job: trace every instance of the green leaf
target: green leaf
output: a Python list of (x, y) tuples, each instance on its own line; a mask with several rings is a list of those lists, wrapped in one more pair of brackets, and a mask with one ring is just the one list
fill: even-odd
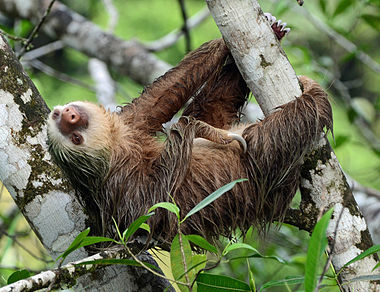
[[(128, 259), (96, 259), (98, 260), (86, 261), (79, 263), (73, 265), (75, 266), (94, 265), (113, 265), (118, 264), (134, 266), (142, 266), (141, 264), (134, 260)], [(150, 268), (155, 270), (159, 271), (161, 270), (157, 267), (149, 263), (145, 263), (143, 264)]]
[(267, 288), (278, 286), (291, 285), (297, 284), (301, 284), (305, 281), (304, 277), (300, 276), (289, 276), (282, 280), (273, 280), (266, 283), (262, 285), (259, 291), (261, 291)]
[(376, 264), (374, 268), (371, 270), (373, 271), (380, 267), (380, 263), (379, 263), (377, 264)]
[(178, 221), (180, 218), (180, 211), (178, 207), (175, 204), (167, 202), (161, 202), (152, 206), (148, 211), (148, 213), (150, 213), (154, 210), (158, 208), (163, 208), (177, 215)]
[[(184, 263), (181, 249), (179, 239), (178, 233), (173, 240), (171, 245), (170, 256), (171, 268), (174, 279), (182, 282), (186, 282), (186, 278), (185, 275), (187, 271), (185, 271), (185, 263)], [(186, 265), (188, 270), (193, 264), (192, 261), (192, 251), (189, 242), (186, 237), (182, 235), (181, 237), (182, 241), (183, 252), (185, 256)], [(195, 278), (196, 274), (194, 271), (187, 272), (190, 282)], [(181, 291), (188, 291), (187, 287), (183, 285), (178, 285)]]
[(146, 230), (149, 234), (151, 232), (150, 227), (148, 224), (144, 223), (142, 223), (140, 227), (140, 229)]
[(319, 5), (323, 13), (326, 15), (326, 0), (319, 0)]
[(368, 14), (365, 14), (360, 17), (364, 20), (364, 21), (374, 29), (376, 30), (380, 30), (380, 16)]
[(218, 253), (218, 251), (216, 247), (208, 242), (207, 240), (202, 237), (198, 235), (186, 235), (186, 237), (189, 241), (202, 248), (203, 249), (216, 254)]
[(16, 271), (9, 276), (7, 281), (7, 285), (11, 284), (20, 280), (25, 279), (31, 276), (31, 273), (27, 270), (19, 270), (21, 271)]
[(379, 281), (380, 279), (380, 275), (378, 274), (374, 274), (376, 275), (363, 275), (353, 278), (352, 278), (348, 281), (343, 282), (342, 285), (350, 284), (351, 282), (360, 281)]
[(121, 234), (117, 223), (115, 219), (112, 217), (112, 219), (114, 223), (115, 227), (117, 231), (117, 233), (119, 237), (120, 240), (123, 241), (123, 238)]
[(249, 276), (249, 284), (251, 291), (257, 291), (255, 281), (255, 279), (251, 269), (250, 264), (248, 259), (246, 259), (247, 264), (248, 268)]
[(89, 234), (90, 230), (90, 228), (88, 228), (86, 229), (76, 236), (76, 237), (70, 245), (66, 250), (66, 251), (59, 256), (58, 256), (56, 260), (62, 258), (63, 262), (67, 256), (74, 251), (80, 248), (81, 247), (80, 244), (85, 237)]
[(350, 140), (350, 137), (346, 135), (339, 135), (335, 137), (335, 145), (334, 149), (336, 149), (343, 145)]
[[(195, 273), (198, 273), (201, 269), (205, 268), (207, 261), (207, 256), (204, 254), (196, 254), (192, 256), (192, 266), (190, 267), (188, 267), (188, 272), (195, 270)], [(178, 276), (179, 279), (183, 277), (185, 274), (185, 272)]]
[(288, 263), (284, 260), (276, 256), (265, 256), (259, 253), (254, 253), (256, 254), (253, 254), (245, 256), (241, 256), (233, 257), (229, 258), (229, 261), (240, 259), (249, 258), (255, 258), (270, 259), (278, 261), (278, 262), (283, 264), (287, 264)]
[(78, 248), (94, 244), (101, 242), (109, 242), (111, 241), (116, 243), (118, 242), (113, 239), (105, 237), (89, 236), (88, 236), (84, 238), (83, 239), (80, 243)]
[(326, 231), (331, 217), (333, 212), (333, 209), (328, 210), (317, 223), (314, 229), (310, 239), (309, 244), (307, 255), (305, 273), (305, 292), (313, 292), (317, 284), (317, 276), (319, 265), (320, 267), (321, 256), (325, 249), (327, 245)]
[(198, 275), (196, 282), (198, 286), (198, 292), (216, 292), (247, 291), (251, 291), (251, 290), (248, 284), (239, 280), (229, 277), (221, 275), (217, 275), (205, 273), (202, 273)]
[(256, 254), (260, 254), (258, 250), (251, 246), (247, 244), (243, 243), (236, 243), (229, 245), (223, 250), (222, 255), (224, 256), (228, 254), (231, 251), (238, 249), (248, 249), (256, 253)]
[(222, 195), (233, 188), (236, 184), (236, 183), (240, 182), (247, 181), (247, 179), (239, 179), (234, 181), (223, 186), (208, 196), (199, 203), (192, 209), (189, 212), (181, 222), (181, 223), (185, 221), (187, 218), (196, 213), (217, 199)]
[(375, 245), (369, 248), (368, 249), (345, 264), (344, 265), (339, 271), (337, 274), (338, 275), (340, 274), (343, 269), (349, 265), (366, 257), (375, 253), (379, 252), (380, 250), (380, 245)]
[(124, 242), (127, 242), (131, 235), (133, 235), (141, 226), (144, 223), (155, 213), (150, 213), (139, 217), (134, 221), (133, 221), (127, 229), (123, 232), (123, 236), (122, 237)]
[(355, 1), (353, 0), (341, 0), (337, 6), (333, 14), (333, 18), (334, 17), (346, 11), (350, 6), (354, 4)]

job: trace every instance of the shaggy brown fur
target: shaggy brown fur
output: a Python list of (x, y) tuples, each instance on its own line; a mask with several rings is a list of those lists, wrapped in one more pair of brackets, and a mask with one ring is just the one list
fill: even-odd
[[(304, 88), (303, 95), (292, 102), (283, 106), (257, 124), (233, 126), (238, 120), (239, 110), (246, 100), (248, 90), (234, 64), (225, 65), (229, 52), (223, 41), (219, 39), (205, 44), (190, 54), (176, 67), (160, 78), (144, 91), (140, 97), (125, 107), (120, 114), (106, 112), (103, 108), (88, 103), (78, 102), (54, 109), (49, 120), (49, 149), (58, 165), (62, 168), (80, 194), (93, 218), (91, 226), (101, 228), (95, 232), (115, 237), (115, 229), (111, 217), (115, 218), (122, 230), (156, 203), (174, 200), (180, 208), (182, 216), (208, 195), (225, 184), (240, 178), (248, 178), (248, 181), (240, 183), (209, 206), (185, 221), (182, 231), (187, 234), (196, 233), (212, 238), (221, 235), (229, 235), (238, 227), (244, 231), (252, 225), (261, 228), (274, 219), (281, 220), (298, 186), (302, 161), (305, 154), (319, 137), (324, 127), (332, 128), (332, 115), (327, 96), (318, 84), (304, 77), (300, 78)], [(174, 215), (160, 208), (149, 221), (154, 239), (158, 239), (162, 246), (167, 246), (177, 231), (176, 219)], [(184, 117), (168, 131), (166, 142), (161, 142), (154, 136), (193, 95), (194, 99), (184, 113), (189, 117)], [(239, 144), (228, 136), (229, 132), (240, 133), (247, 143), (246, 154)]]

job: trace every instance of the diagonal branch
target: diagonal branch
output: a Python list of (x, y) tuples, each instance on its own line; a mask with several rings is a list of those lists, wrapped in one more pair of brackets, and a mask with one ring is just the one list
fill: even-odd
[[(90, 57), (94, 57), (101, 60), (121, 73), (130, 77), (135, 81), (143, 85), (151, 83), (155, 79), (166, 72), (171, 66), (147, 51), (142, 44), (134, 40), (125, 41), (117, 37), (111, 33), (106, 32), (77, 13), (71, 10), (63, 4), (57, 1), (51, 11), (42, 28), (43, 31), (54, 39), (60, 39), (65, 45), (73, 48), (85, 54)], [(36, 24), (46, 9), (50, 1), (44, 0), (25, 0), (21, 1), (7, 0), (2, 0), (0, 3), (0, 11), (5, 14), (28, 19)]]

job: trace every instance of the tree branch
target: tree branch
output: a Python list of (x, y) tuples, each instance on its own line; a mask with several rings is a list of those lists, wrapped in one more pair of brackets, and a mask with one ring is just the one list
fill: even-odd
[[(143, 45), (136, 41), (125, 41), (103, 30), (77, 13), (70, 10), (68, 7), (57, 1), (54, 5), (42, 28), (44, 32), (53, 38), (62, 40), (65, 45), (73, 48), (87, 55), (101, 60), (121, 73), (130, 77), (135, 81), (144, 85), (150, 83), (159, 76), (163, 75), (172, 66), (160, 60), (152, 54), (146, 51)], [(37, 23), (41, 15), (46, 9), (49, 1), (45, 0), (26, 0), (20, 1), (8, 0), (0, 1), (0, 9), (4, 14), (16, 16)]]
[[(82, 263), (99, 260), (118, 259), (129, 259), (130, 255), (125, 249), (121, 248), (122, 249), (107, 250), (89, 257), (65, 265), (59, 268), (54, 269), (42, 272), (38, 274), (11, 284), (4, 287), (0, 288), (0, 292), (33, 291), (45, 288), (54, 289), (73, 287), (76, 281), (80, 276), (92, 273), (107, 266), (103, 264), (87, 264), (79, 265)], [(154, 288), (163, 290), (168, 287), (168, 281), (162, 281)], [(71, 282), (66, 281), (71, 278)], [(167, 291), (175, 291), (170, 289)], [(139, 269), (144, 269), (140, 267)]]
[[(177, 29), (157, 40), (146, 43), (144, 45), (147, 50), (152, 52), (159, 51), (163, 50), (175, 44), (184, 34), (183, 30)], [(196, 27), (200, 24), (207, 19), (210, 14), (208, 9), (206, 6), (206, 8), (198, 12), (190, 18), (187, 20), (187, 24), (188, 30), (190, 30)]]

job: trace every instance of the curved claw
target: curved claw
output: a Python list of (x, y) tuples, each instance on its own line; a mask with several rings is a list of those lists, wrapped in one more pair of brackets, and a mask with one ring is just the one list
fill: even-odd
[(271, 14), (272, 13), (265, 12), (264, 14), (267, 19), (270, 23), (270, 25), (273, 25), (276, 21), (276, 17)]
[(277, 20), (276, 17), (275, 17), (269, 13), (264, 13), (265, 16), (269, 22), (271, 26), (279, 41), (287, 34), (290, 32), (290, 28), (288, 28), (286, 27), (287, 23), (286, 22), (282, 22), (282, 20)]
[(234, 140), (238, 141), (243, 149), (244, 153), (246, 153), (247, 149), (247, 144), (244, 138), (240, 135), (233, 133), (228, 133), (228, 136), (233, 140)]

